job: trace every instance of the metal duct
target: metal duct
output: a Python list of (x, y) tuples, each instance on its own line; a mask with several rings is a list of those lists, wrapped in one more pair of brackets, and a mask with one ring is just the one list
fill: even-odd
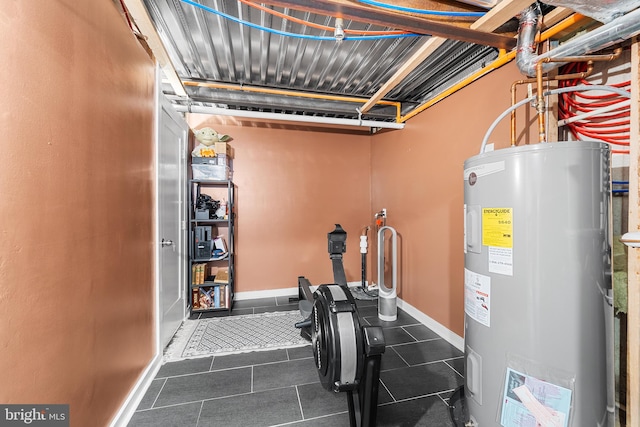
[(536, 36), (541, 26), (541, 20), (542, 14), (538, 4), (534, 3), (522, 12), (519, 17), (519, 22), (517, 44), (516, 49), (516, 63), (520, 71), (524, 74), (531, 77), (535, 75), (536, 71), (535, 67), (537, 60), (537, 47)]
[(214, 107), (172, 105), (179, 112), (185, 112), (218, 115), (241, 117), (268, 120), (292, 121), (297, 122), (327, 124), (375, 128), (404, 129), (404, 123), (374, 121), (370, 120), (345, 119), (325, 117), (287, 114), (261, 112), (242, 110), (236, 110)]
[[(560, 58), (585, 55), (614, 45), (640, 34), (640, 8), (631, 12), (612, 21), (586, 34), (570, 40), (551, 50), (540, 55), (528, 54), (520, 49), (520, 45), (524, 45), (531, 36), (530, 31), (535, 35), (535, 30), (525, 23), (519, 32), (518, 41), (518, 49), (516, 57), (516, 62), (521, 72), (530, 77), (535, 76), (535, 67), (537, 62), (547, 58)], [(543, 71), (547, 72), (564, 64), (559, 62), (544, 64)], [(521, 19), (531, 19), (531, 7), (522, 12)], [(519, 41), (522, 36), (523, 42)]]
[[(297, 98), (293, 96), (285, 96), (260, 93), (248, 93), (237, 90), (215, 90), (204, 88), (193, 89), (187, 86), (188, 97), (192, 102), (207, 104), (221, 104), (230, 105), (236, 108), (277, 111), (303, 111), (309, 114), (319, 114), (331, 116), (340, 116), (353, 119), (359, 117), (357, 107), (363, 105), (359, 103), (307, 98)], [(396, 121), (396, 107), (387, 105), (377, 105), (362, 116), (363, 118)]]
[(604, 23), (607, 23), (635, 9), (640, 6), (640, 0), (618, 0), (614, 1), (610, 0), (545, 0), (544, 3), (550, 5), (558, 7), (563, 7), (567, 8)]

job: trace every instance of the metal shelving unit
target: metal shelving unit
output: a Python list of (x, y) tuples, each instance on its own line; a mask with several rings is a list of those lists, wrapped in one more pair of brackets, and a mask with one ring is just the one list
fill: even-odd
[[(235, 186), (231, 180), (218, 181), (198, 179), (190, 179), (189, 184), (189, 264), (188, 269), (190, 289), (190, 306), (192, 313), (217, 311), (218, 312), (230, 312), (233, 306), (235, 290)], [(227, 270), (228, 276), (224, 297), (224, 306), (200, 308), (198, 304), (194, 304), (194, 297), (198, 295), (198, 301), (201, 294), (201, 289), (212, 289), (221, 284), (209, 280), (198, 284), (194, 276), (194, 267), (198, 264), (205, 264), (204, 278), (208, 279), (212, 276), (209, 272), (212, 266)], [(211, 239), (220, 235), (224, 237), (227, 251), (226, 258), (217, 258), (213, 256), (203, 257), (197, 253), (196, 228), (200, 226), (211, 227), (212, 231)], [(226, 218), (204, 219), (196, 217), (196, 202), (202, 193), (211, 195), (214, 199), (223, 194), (227, 201)]]

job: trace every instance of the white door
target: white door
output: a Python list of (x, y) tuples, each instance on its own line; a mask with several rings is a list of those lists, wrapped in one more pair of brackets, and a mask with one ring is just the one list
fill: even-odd
[(158, 274), (159, 288), (158, 302), (159, 306), (159, 330), (160, 348), (164, 349), (170, 341), (186, 316), (186, 229), (183, 225), (185, 220), (186, 162), (186, 155), (188, 132), (188, 126), (184, 120), (173, 108), (163, 95), (158, 94), (158, 165), (157, 169), (158, 195), (158, 208), (159, 268)]

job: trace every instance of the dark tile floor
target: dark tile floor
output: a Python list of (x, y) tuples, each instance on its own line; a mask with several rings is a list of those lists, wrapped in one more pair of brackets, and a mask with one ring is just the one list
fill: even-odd
[[(157, 427), (203, 427), (207, 426), (244, 427), (272, 426), (333, 427), (349, 426), (346, 396), (342, 393), (334, 394), (321, 387), (310, 346), (204, 358), (168, 363), (162, 366), (129, 424), (130, 427), (152, 426)], [(463, 353), (400, 309), (396, 322), (383, 322), (378, 319), (376, 301), (358, 301), (359, 314), (367, 324), (382, 326), (387, 346), (381, 366), (377, 425), (381, 427), (421, 426), (446, 427), (453, 425), (449, 418), (447, 401), (452, 392), (462, 383)], [(289, 302), (287, 296), (236, 302), (231, 315), (258, 313), (279, 310), (296, 310), (298, 304)]]

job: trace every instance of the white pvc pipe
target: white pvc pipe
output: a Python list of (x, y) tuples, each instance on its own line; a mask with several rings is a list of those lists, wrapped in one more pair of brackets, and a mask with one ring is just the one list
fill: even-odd
[[(603, 85), (579, 85), (577, 86), (565, 87), (552, 90), (544, 93), (544, 96), (569, 92), (578, 91), (603, 90), (613, 92), (623, 97), (630, 98), (630, 93), (616, 87)], [(495, 128), (499, 123), (503, 119), (514, 110), (527, 103), (536, 99), (538, 95), (534, 95), (520, 101), (509, 108), (496, 118), (487, 131), (481, 145), (480, 154), (484, 153), (490, 136)]]
[(291, 121), (298, 122), (328, 124), (375, 128), (404, 129), (404, 123), (374, 121), (370, 120), (345, 119), (326, 117), (295, 115), (276, 113), (261, 112), (242, 110), (234, 110), (215, 107), (193, 106), (173, 105), (178, 112), (186, 112), (240, 117), (269, 120)]
[(611, 112), (622, 108), (629, 107), (631, 102), (630, 100), (626, 100), (621, 102), (582, 114), (558, 121), (558, 126), (564, 126), (571, 123), (582, 120), (589, 117), (600, 114), (605, 113)]

